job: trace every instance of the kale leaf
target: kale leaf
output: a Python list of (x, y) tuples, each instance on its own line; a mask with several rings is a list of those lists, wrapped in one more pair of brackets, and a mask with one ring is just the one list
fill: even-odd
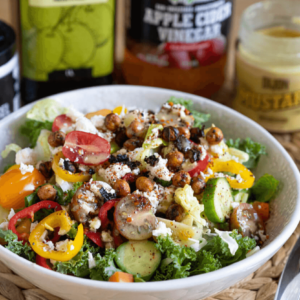
[(263, 176), (258, 179), (254, 185), (250, 190), (252, 194), (251, 197), (252, 198), (259, 202), (267, 202), (271, 200), (275, 195), (277, 191), (279, 183), (279, 181), (275, 179), (272, 175), (268, 174), (264, 174)]

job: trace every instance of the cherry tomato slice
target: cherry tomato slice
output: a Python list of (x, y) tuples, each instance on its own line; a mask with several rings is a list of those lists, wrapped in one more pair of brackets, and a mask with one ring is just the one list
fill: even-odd
[(73, 124), (72, 119), (65, 114), (64, 114), (57, 116), (54, 120), (52, 127), (52, 132), (55, 132), (59, 130), (68, 128), (69, 127)]
[(66, 137), (64, 146), (62, 150), (63, 153), (66, 158), (70, 159), (70, 161), (86, 165), (98, 165), (104, 162), (109, 158), (111, 149), (110, 144), (108, 141), (95, 134), (79, 131), (73, 131), (68, 133)]
[(136, 175), (132, 173), (129, 173), (127, 174), (123, 177), (121, 178), (124, 180), (128, 182), (128, 183), (132, 183), (136, 181), (137, 176)]
[(206, 168), (209, 162), (209, 155), (205, 155), (207, 156), (202, 160), (198, 161), (197, 165), (196, 166), (196, 167), (189, 171), (187, 172), (189, 173), (191, 177), (197, 176), (201, 173), (199, 172), (203, 172)]
[(99, 211), (99, 218), (101, 221), (101, 228), (105, 229), (109, 223), (108, 215), (108, 211), (114, 207), (116, 203), (117, 203), (121, 200), (119, 199), (112, 199), (103, 204)]
[(257, 202), (256, 200), (253, 204), (253, 208), (257, 211), (258, 214), (262, 219), (265, 223), (269, 218), (270, 214), (269, 203)]
[(104, 245), (101, 239), (100, 233), (96, 232), (87, 231), (86, 233), (85, 231), (85, 235), (98, 246), (101, 248), (104, 248)]
[(231, 215), (230, 220), (231, 230), (236, 229), (244, 236), (253, 237), (259, 230), (263, 230), (264, 232), (264, 224), (261, 218), (251, 204), (243, 203), (236, 207)]

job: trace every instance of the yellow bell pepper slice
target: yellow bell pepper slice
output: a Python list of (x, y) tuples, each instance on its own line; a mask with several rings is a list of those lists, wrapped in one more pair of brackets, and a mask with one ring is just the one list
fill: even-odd
[(48, 216), (41, 221), (35, 228), (31, 233), (29, 237), (29, 242), (33, 250), (39, 255), (44, 258), (63, 262), (68, 261), (74, 257), (79, 252), (83, 245), (84, 237), (83, 225), (81, 223), (78, 227), (78, 231), (74, 241), (69, 241), (67, 245), (67, 251), (57, 251), (53, 250), (49, 251), (45, 251), (45, 247), (47, 247), (47, 243), (46, 245), (41, 238), (48, 226), (54, 228), (61, 227), (59, 232), (68, 232), (72, 226), (72, 222), (67, 212), (61, 210), (53, 213)]
[(119, 106), (115, 108), (114, 107), (113, 113), (120, 115), (121, 114), (124, 108), (124, 110), (125, 115), (128, 111), (126, 107), (125, 110), (124, 107), (125, 106)]
[(52, 168), (55, 174), (59, 177), (65, 181), (70, 182), (84, 182), (89, 181), (89, 180), (92, 176), (93, 175), (87, 174), (83, 174), (79, 173), (71, 174), (66, 170), (65, 170), (59, 166), (59, 162), (61, 158), (65, 158), (62, 153), (63, 152), (56, 153), (53, 159)]
[(16, 164), (14, 165), (13, 165), (8, 169), (7, 170), (5, 173), (12, 170), (17, 169), (21, 168), (19, 167), (21, 166)]
[(219, 159), (214, 159), (210, 168), (213, 172), (213, 174), (205, 178), (206, 183), (210, 178), (214, 178), (214, 173), (225, 172), (230, 172), (240, 176), (241, 178), (241, 182), (238, 181), (240, 180), (228, 178), (227, 179), (231, 187), (235, 189), (243, 189), (250, 188), (254, 185), (255, 178), (254, 174), (244, 166), (244, 165), (233, 160), (225, 161), (223, 161)]
[(108, 109), (102, 109), (94, 112), (88, 113), (84, 116), (89, 119), (90, 119), (94, 116), (100, 115), (102, 116), (106, 116), (111, 113), (112, 113), (112, 111)]

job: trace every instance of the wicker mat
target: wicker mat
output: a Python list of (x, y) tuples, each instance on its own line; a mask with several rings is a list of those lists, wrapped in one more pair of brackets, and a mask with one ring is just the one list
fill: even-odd
[[(237, 284), (226, 290), (212, 297), (207, 298), (204, 300), (269, 300), (274, 299), (279, 278), (286, 262), (289, 254), (300, 235), (300, 224), (295, 232), (280, 250), (275, 254), (273, 258), (266, 263), (254, 273), (249, 276)], [(0, 300), (59, 300), (61, 299), (41, 290), (34, 286), (26, 280), (13, 273), (13, 272), (0, 262)], [(291, 134), (274, 135), (278, 141), (282, 144), (295, 161), (300, 170), (300, 132)]]

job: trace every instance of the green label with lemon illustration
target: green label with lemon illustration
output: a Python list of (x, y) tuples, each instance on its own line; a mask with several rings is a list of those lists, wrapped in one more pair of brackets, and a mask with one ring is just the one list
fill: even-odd
[[(66, 0), (62, 1), (52, 0), (20, 0), (22, 39), (22, 57), (23, 77), (38, 81), (50, 81), (74, 78), (74, 79), (103, 77), (112, 73), (113, 67), (114, 27), (114, 0)], [(65, 6), (60, 6), (54, 5), (59, 2), (65, 4)], [(79, 3), (74, 6), (74, 2)]]

